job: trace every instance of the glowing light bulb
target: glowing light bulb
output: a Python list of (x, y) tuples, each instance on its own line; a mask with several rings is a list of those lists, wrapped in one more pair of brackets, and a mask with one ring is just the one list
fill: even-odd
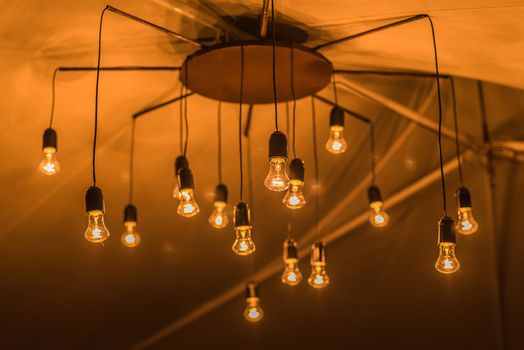
[(378, 228), (383, 227), (387, 225), (389, 221), (389, 217), (387, 213), (383, 210), (383, 206), (382, 202), (372, 202), (370, 205), (371, 210), (370, 211), (369, 222), (370, 220), (371, 225)]
[(308, 283), (311, 287), (319, 289), (326, 287), (330, 283), (330, 279), (328, 275), (327, 276), (326, 266), (325, 245), (321, 242), (317, 242), (312, 245), (311, 254), (311, 273), (308, 279)]
[(283, 259), (285, 266), (285, 268), (282, 274), (281, 279), (282, 283), (286, 284), (290, 286), (295, 286), (299, 284), (302, 279), (302, 275), (299, 269), (298, 264), (298, 252), (297, 245), (296, 241), (290, 238), (284, 242), (283, 249)]
[(130, 248), (135, 247), (139, 245), (141, 241), (141, 238), (139, 234), (136, 230), (136, 227), (137, 223), (133, 221), (128, 221), (124, 223), (124, 225), (126, 229), (123, 233), (121, 237), (121, 241), (123, 245)]
[(214, 205), (214, 209), (210, 217), (209, 218), (209, 222), (214, 228), (218, 228), (218, 229), (227, 227), (229, 223), (229, 221), (226, 211), (225, 213), (226, 203), (222, 202), (215, 202)]
[(340, 126), (330, 126), (330, 133), (329, 138), (325, 146), (328, 151), (333, 154), (339, 154), (344, 153), (347, 149), (347, 143), (344, 137), (343, 132), (344, 127)]
[(294, 209), (299, 209), (303, 207), (306, 203), (305, 197), (302, 191), (303, 191), (304, 183), (299, 180), (290, 180), (288, 190), (283, 200), (283, 202), (287, 208)]
[(251, 322), (258, 322), (263, 318), (264, 314), (263, 310), (260, 304), (260, 300), (258, 296), (258, 285), (254, 282), (248, 282), (246, 289), (246, 306), (244, 311), (244, 315), (245, 319)]
[(174, 198), (179, 200), (181, 199), (181, 195), (178, 187), (178, 184), (175, 184), (172, 195), (173, 197)]
[(286, 170), (287, 159), (280, 157), (274, 157), (270, 159), (269, 166), (269, 172), (266, 178), (264, 183), (267, 188), (272, 191), (283, 191), (287, 189), (289, 184), (289, 179)]
[(246, 203), (242, 202), (238, 202), (235, 207), (234, 215), (234, 219), (235, 231), (236, 238), (232, 246), (232, 250), (237, 254), (243, 256), (251, 254), (255, 251), (256, 247), (251, 237), (251, 231), (250, 212), (248, 207)]
[(184, 217), (192, 217), (198, 214), (200, 210), (198, 205), (194, 197), (193, 190), (189, 188), (180, 190), (180, 199), (177, 211), (178, 214)]
[(438, 239), (439, 255), (435, 265), (437, 271), (444, 274), (450, 274), (459, 270), (460, 264), (455, 255), (455, 250), (456, 238), (454, 226), (454, 221), (449, 217), (445, 216), (439, 220), (439, 230)]
[(455, 228), (458, 233), (465, 235), (470, 235), (475, 233), (478, 229), (478, 224), (473, 216), (472, 208), (464, 207), (458, 209), (458, 216)]
[(60, 165), (57, 159), (56, 154), (56, 149), (53, 147), (47, 147), (43, 149), (44, 154), (44, 158), (41, 162), (39, 166), (40, 172), (46, 175), (54, 175), (60, 171)]
[(88, 212), (88, 226), (85, 232), (85, 238), (89, 241), (93, 243), (100, 243), (104, 241), (108, 238), (110, 234), (104, 223), (104, 216), (102, 210), (95, 210)]

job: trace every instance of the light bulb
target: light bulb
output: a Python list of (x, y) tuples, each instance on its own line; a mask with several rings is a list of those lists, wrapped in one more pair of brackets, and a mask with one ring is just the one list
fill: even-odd
[(41, 162), (39, 166), (40, 172), (46, 175), (54, 175), (60, 171), (60, 165), (57, 159), (56, 154), (56, 149), (53, 147), (47, 147), (43, 149), (44, 154), (44, 158)]
[(229, 220), (227, 214), (225, 210), (226, 206), (226, 204), (227, 203), (218, 201), (214, 203), (214, 208), (212, 213), (210, 217), (209, 218), (209, 222), (213, 227), (218, 229), (227, 227), (229, 223)]
[(343, 132), (344, 126), (335, 125), (330, 127), (330, 133), (329, 138), (325, 146), (328, 151), (333, 154), (339, 154), (344, 153), (347, 149), (347, 143), (344, 137)]
[(376, 202), (372, 202), (370, 205), (371, 210), (370, 211), (369, 222), (370, 220), (371, 225), (378, 228), (383, 227), (387, 225), (389, 221), (389, 217), (387, 213), (383, 210), (383, 204), (380, 200)]
[(458, 233), (465, 235), (470, 235), (475, 233), (478, 229), (478, 224), (475, 219), (473, 215), (471, 207), (462, 207), (458, 209), (458, 216), (455, 228)]
[(179, 204), (177, 210), (178, 214), (184, 217), (192, 217), (198, 214), (200, 210), (198, 205), (194, 197), (193, 191), (191, 188), (187, 188), (180, 191), (180, 197)]
[(175, 184), (172, 195), (173, 197), (174, 198), (180, 200), (181, 198), (180, 192), (178, 186), (178, 184)]
[(289, 180), (286, 170), (287, 159), (282, 157), (272, 157), (269, 162), (269, 172), (266, 178), (264, 183), (267, 188), (272, 191), (283, 191), (288, 188)]
[(235, 229), (236, 238), (233, 244), (232, 249), (236, 254), (243, 256), (249, 255), (255, 252), (256, 248), (255, 244), (251, 237), (251, 226), (236, 226)]
[(311, 273), (308, 279), (308, 283), (311, 287), (319, 289), (327, 286), (330, 282), (329, 276), (327, 275), (326, 266), (325, 245), (321, 242), (317, 242), (312, 245), (311, 254)]
[(295, 240), (290, 238), (284, 242), (283, 247), (283, 259), (285, 266), (285, 268), (282, 274), (281, 279), (282, 283), (292, 286), (298, 285), (302, 279), (302, 275), (299, 269), (298, 264), (298, 251), (297, 244)]
[(88, 226), (85, 232), (85, 238), (89, 241), (93, 243), (100, 243), (106, 240), (110, 236), (109, 232), (104, 223), (104, 213), (100, 210), (92, 210), (87, 213), (88, 217)]
[(259, 298), (255, 297), (251, 297), (253, 298), (247, 298), (246, 300), (247, 304), (245, 309), (244, 312), (244, 316), (248, 321), (253, 322), (257, 322), (261, 320), (263, 318), (264, 314), (263, 310), (260, 305)]
[(138, 246), (140, 244), (141, 240), (139, 233), (136, 231), (136, 227), (137, 223), (133, 221), (126, 221), (124, 224), (126, 230), (123, 233), (121, 237), (121, 241), (123, 245), (130, 248)]
[(290, 180), (288, 190), (283, 200), (283, 202), (287, 208), (294, 209), (299, 209), (303, 207), (306, 203), (305, 197), (302, 191), (303, 191), (304, 183), (299, 180)]
[(455, 255), (455, 244), (446, 242), (447, 243), (439, 243), (439, 256), (435, 264), (435, 268), (441, 273), (446, 274), (450, 274), (455, 272), (459, 270), (460, 264), (458, 260)]

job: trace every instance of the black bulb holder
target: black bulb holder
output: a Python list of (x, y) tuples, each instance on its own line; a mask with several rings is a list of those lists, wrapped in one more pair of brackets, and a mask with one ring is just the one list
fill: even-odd
[(304, 180), (304, 175), (305, 171), (304, 167), (304, 163), (301, 159), (297, 158), (295, 158), (291, 160), (290, 165), (290, 180), (299, 180), (303, 182)]
[(43, 137), (43, 149), (48, 148), (53, 148), (57, 151), (57, 134), (55, 130), (51, 128), (47, 128), (44, 132)]
[(235, 227), (246, 226), (251, 226), (250, 215), (250, 211), (247, 204), (243, 202), (238, 202), (235, 207), (234, 214), (234, 223)]
[(180, 169), (185, 168), (189, 168), (189, 166), (188, 161), (186, 157), (181, 155), (182, 156), (178, 156), (175, 160), (175, 176), (177, 176)]
[(228, 190), (226, 185), (222, 184), (218, 184), (215, 188), (215, 194), (214, 201), (216, 202), (220, 202), (227, 203), (228, 197)]
[(455, 197), (457, 201), (457, 206), (460, 208), (471, 208), (472, 206), (471, 196), (469, 191), (466, 187), (462, 186), (460, 187), (459, 187), (455, 193)]
[(271, 159), (276, 157), (283, 158), (287, 160), (288, 156), (287, 149), (287, 138), (285, 134), (279, 131), (276, 131), (271, 134), (269, 141), (269, 151), (268, 158)]
[(297, 245), (296, 241), (291, 238), (288, 238), (284, 243), (284, 254), (283, 259), (284, 261), (292, 259), (293, 260), (298, 260), (298, 252)]
[(124, 222), (137, 222), (137, 210), (135, 206), (131, 204), (129, 204), (125, 207), (124, 214)]
[(94, 211), (100, 211), (103, 213), (105, 212), (105, 208), (103, 195), (102, 191), (99, 187), (95, 186), (90, 186), (86, 192), (85, 199), (85, 205), (87, 213)]
[(439, 220), (438, 237), (438, 242), (439, 246), (441, 243), (456, 244), (456, 237), (454, 225), (454, 221), (451, 217), (445, 216)]
[(368, 188), (368, 196), (369, 204), (376, 202), (382, 202), (382, 199), (380, 191), (378, 187), (374, 185), (373, 185)]
[(326, 251), (325, 244), (322, 242), (316, 242), (312, 245), (311, 254), (311, 263), (321, 263), (325, 264), (326, 262)]
[(178, 172), (178, 182), (179, 188), (180, 190), (187, 189), (194, 189), (194, 185), (193, 176), (191, 170), (188, 168), (180, 168)]
[(344, 127), (344, 120), (345, 112), (340, 107), (336, 106), (331, 109), (330, 114), (330, 126), (339, 126)]
[(259, 288), (257, 283), (253, 281), (251, 281), (247, 283), (246, 288), (246, 298), (258, 298), (259, 294)]

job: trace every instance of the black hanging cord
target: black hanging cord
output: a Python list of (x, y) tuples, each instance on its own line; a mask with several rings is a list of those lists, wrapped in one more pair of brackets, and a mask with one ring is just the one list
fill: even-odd
[(459, 178), (461, 186), (463, 185), (463, 173), (460, 154), (459, 132), (458, 123), (458, 119), (456, 103), (456, 96), (454, 80), (451, 76), (450, 82), (452, 97), (452, 103), (454, 123), (455, 139), (456, 157), (458, 164), (458, 168)]
[(133, 200), (133, 196), (134, 174), (134, 156), (135, 132), (135, 128), (136, 120), (134, 117), (132, 120), (131, 130), (130, 147), (129, 175), (129, 204), (132, 204)]
[(319, 207), (319, 197), (320, 195), (319, 180), (318, 157), (317, 146), (316, 118), (315, 99), (312, 95), (311, 102), (312, 100), (312, 122), (313, 140), (314, 170), (315, 180), (315, 184), (317, 187), (317, 192), (315, 196), (315, 201), (316, 219), (315, 223), (316, 227), (316, 235), (318, 238), (319, 230), (319, 220), (320, 216)]
[[(187, 109), (187, 93), (186, 96), (183, 100), (184, 106), (184, 111), (185, 131), (186, 136), (185, 138), (184, 149), (183, 153), (184, 157), (186, 156), (188, 144), (189, 132), (188, 120)], [(185, 69), (185, 74), (184, 78), (185, 82), (185, 88), (187, 92), (188, 71), (188, 65), (186, 62)]]
[(102, 12), (100, 18), (99, 26), (98, 43), (98, 49), (97, 68), (96, 77), (95, 100), (95, 106), (94, 129), (93, 145), (92, 156), (92, 168), (93, 186), (96, 186), (96, 146), (97, 142), (98, 120), (98, 114), (99, 82), (100, 74), (101, 52), (101, 47), (102, 31), (103, 21), (104, 15), (107, 9), (107, 6)]
[(296, 135), (295, 131), (296, 129), (295, 124), (296, 126), (296, 102), (294, 84), (294, 53), (293, 44), (294, 43), (290, 42), (290, 46), (291, 46), (290, 50), (291, 76), (291, 90), (293, 102), (292, 119), (292, 145), (293, 155), (295, 159), (296, 157), (296, 148), (295, 143)]
[(55, 84), (57, 72), (61, 69), (60, 68), (56, 68), (53, 73), (52, 80), (52, 100), (50, 117), (49, 128), (52, 128), (52, 126), (54, 118), (55, 98)]
[(240, 169), (240, 199), (242, 202), (243, 196), (243, 165), (242, 142), (242, 114), (243, 94), (243, 90), (244, 68), (244, 46), (240, 45), (241, 56), (240, 73), (240, 89), (239, 108), (238, 133), (239, 147)]
[(435, 73), (437, 86), (438, 106), (438, 142), (439, 154), (440, 166), (441, 180), (442, 190), (443, 208), (444, 216), (448, 216), (447, 215), (446, 188), (445, 183), (444, 171), (443, 166), (442, 137), (442, 104), (441, 97), (440, 80), (438, 64), (437, 48), (434, 28), (432, 20), (430, 16), (426, 15), (426, 17), (429, 21), (431, 28), (433, 43), (434, 52), (435, 68)]
[(289, 105), (287, 101), (285, 102), (286, 118), (286, 133), (289, 134), (290, 130), (290, 118)]
[(274, 2), (275, 1), (271, 0), (271, 5), (272, 27), (272, 67), (273, 89), (274, 101), (275, 123), (275, 128), (277, 131), (279, 130), (278, 125), (278, 114), (277, 102), (276, 79), (276, 58), (275, 54), (276, 48), (276, 38), (275, 34), (276, 30), (274, 14)]
[(221, 126), (221, 101), (218, 101), (217, 119), (218, 147), (218, 181), (221, 185), (222, 181), (222, 147)]
[(337, 75), (333, 74), (333, 85), (334, 95), (335, 103), (338, 107), (338, 95), (336, 83), (336, 76)]
[(375, 141), (375, 132), (374, 125), (371, 121), (371, 123), (369, 123), (370, 137), (370, 142), (371, 162), (371, 178), (372, 176), (371, 183), (373, 185), (375, 185), (376, 179), (376, 173), (375, 169), (376, 165)]
[(181, 84), (180, 89), (180, 94), (179, 98), (180, 102), (179, 107), (179, 140), (180, 154), (184, 154), (183, 137), (183, 130), (184, 124), (183, 120), (184, 112), (184, 103), (183, 105), (184, 97), (184, 86), (185, 85)]

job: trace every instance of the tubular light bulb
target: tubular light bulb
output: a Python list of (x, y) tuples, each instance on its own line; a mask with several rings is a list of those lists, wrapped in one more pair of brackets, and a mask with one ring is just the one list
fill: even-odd
[(246, 289), (246, 306), (244, 311), (244, 315), (245, 319), (251, 322), (258, 322), (263, 318), (264, 314), (263, 310), (260, 304), (260, 300), (258, 296), (258, 285), (254, 282), (248, 282)]
[(450, 217), (444, 216), (439, 220), (438, 235), (438, 239), (439, 255), (435, 265), (437, 271), (444, 274), (450, 274), (459, 270), (460, 264), (455, 255), (455, 250), (456, 238), (454, 221)]
[(131, 248), (138, 246), (140, 244), (141, 240), (139, 233), (136, 231), (136, 227), (137, 223), (133, 221), (126, 221), (124, 224), (126, 230), (123, 233), (121, 237), (121, 241), (124, 246)]
[(322, 242), (318, 242), (313, 244), (311, 252), (311, 273), (308, 279), (308, 284), (312, 287), (318, 289), (326, 287), (330, 282), (329, 276), (327, 275), (326, 268), (325, 250), (325, 246)]
[(60, 165), (57, 159), (56, 154), (56, 148), (52, 147), (45, 147), (43, 150), (44, 154), (44, 158), (41, 162), (39, 166), (40, 172), (46, 175), (54, 175), (60, 171)]
[(192, 217), (198, 214), (200, 210), (198, 205), (194, 197), (193, 191), (191, 188), (187, 188), (180, 191), (180, 197), (179, 204), (177, 209), (177, 213), (182, 216), (187, 218)]
[(471, 207), (463, 207), (458, 209), (458, 216), (456, 226), (456, 230), (461, 234), (466, 235), (470, 235), (475, 233), (478, 229), (478, 224), (475, 219), (473, 215)]
[(282, 283), (286, 284), (290, 286), (295, 286), (299, 284), (302, 279), (302, 275), (299, 269), (298, 264), (298, 253), (297, 244), (294, 240), (290, 238), (284, 242), (283, 251), (283, 259), (285, 266), (285, 268), (282, 274), (281, 279)]
[(343, 132), (344, 127), (342, 126), (335, 125), (330, 127), (330, 133), (329, 138), (325, 146), (328, 151), (333, 154), (339, 154), (344, 153), (347, 149), (347, 143), (344, 137)]
[(371, 207), (370, 213), (369, 220), (372, 226), (379, 228), (383, 227), (387, 225), (389, 221), (389, 217), (387, 213), (383, 210), (383, 204), (380, 200), (376, 202), (372, 202), (370, 205), (370, 209)]
[(218, 229), (227, 227), (229, 223), (229, 220), (227, 214), (225, 210), (226, 206), (227, 206), (225, 202), (221, 202), (219, 201), (214, 203), (214, 208), (212, 213), (210, 217), (209, 218), (209, 222), (213, 227)]
[(283, 202), (287, 208), (292, 209), (299, 209), (303, 207), (306, 203), (305, 197), (303, 193), (304, 182), (299, 180), (290, 180), (288, 190), (283, 200)]
[(283, 191), (288, 188), (289, 180), (286, 170), (287, 159), (280, 157), (272, 157), (269, 162), (269, 172), (266, 178), (264, 183), (267, 188), (272, 191)]
[(104, 223), (104, 213), (100, 210), (95, 210), (87, 212), (88, 218), (88, 226), (85, 232), (85, 238), (89, 241), (93, 243), (100, 243), (106, 240), (110, 236), (109, 232)]

